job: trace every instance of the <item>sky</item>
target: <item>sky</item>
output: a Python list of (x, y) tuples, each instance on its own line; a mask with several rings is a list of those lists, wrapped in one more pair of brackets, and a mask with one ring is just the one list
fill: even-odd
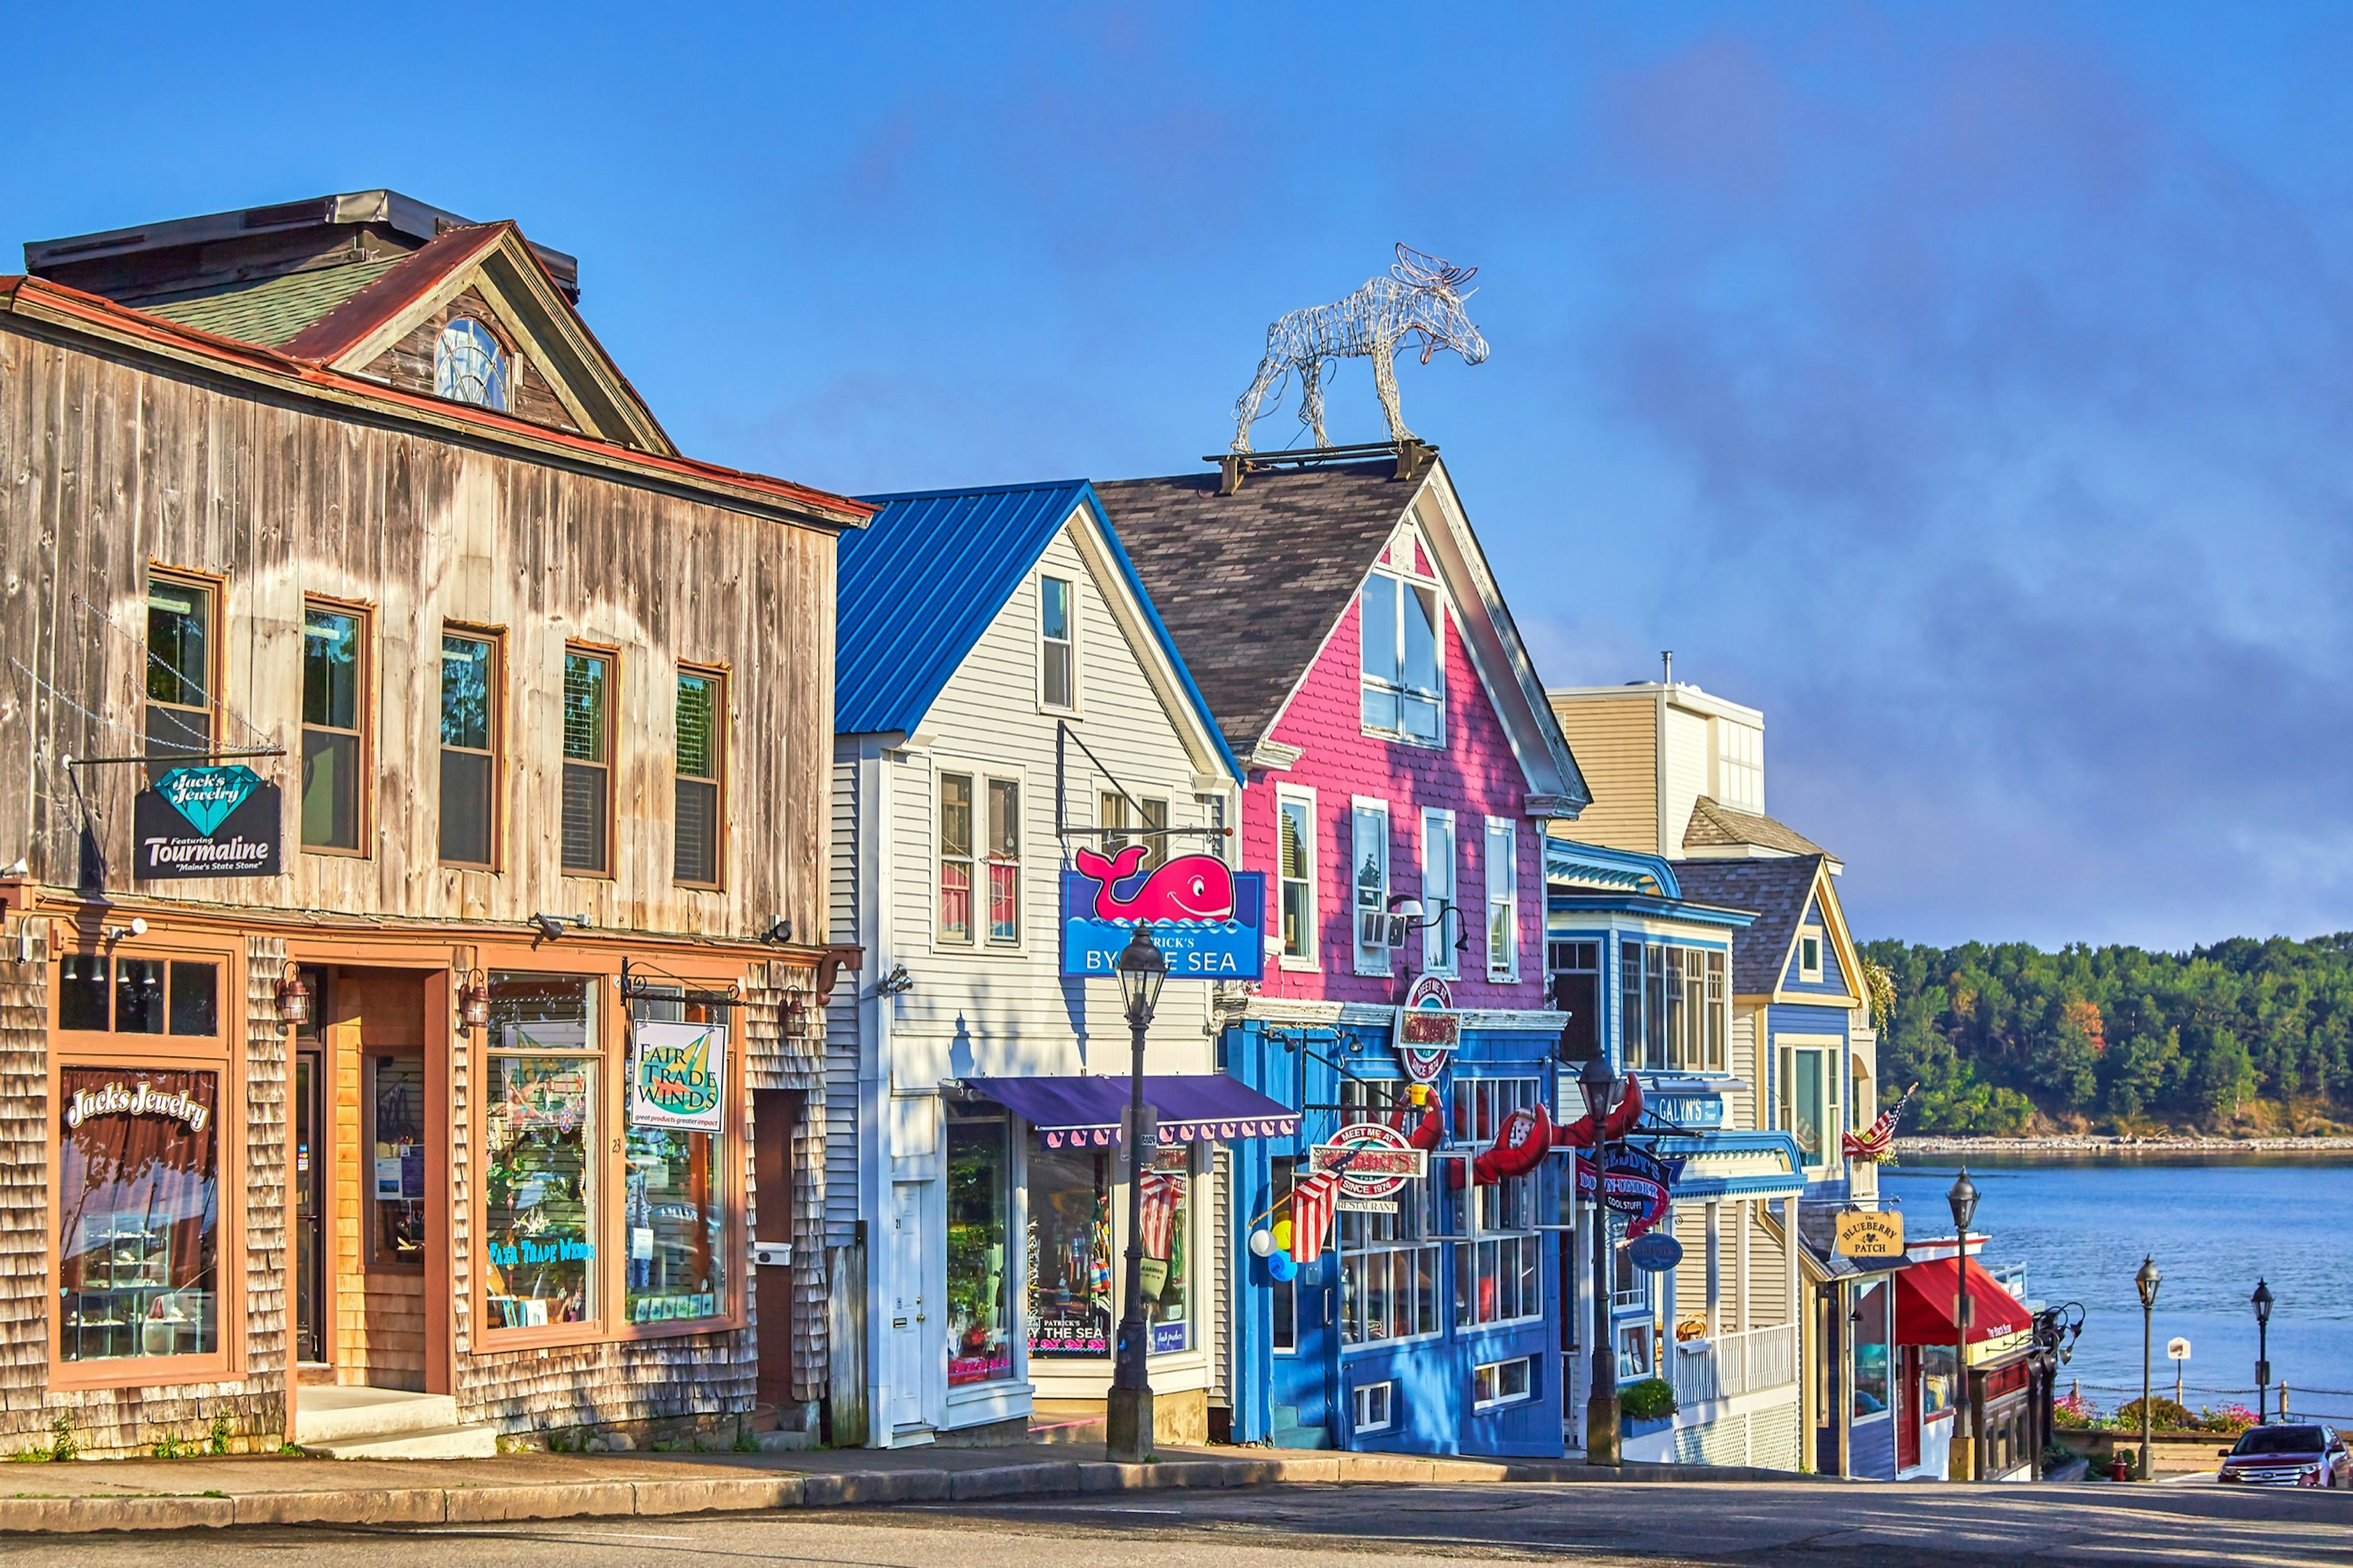
[[(1493, 356), (1400, 368), (1405, 417), (1443, 454), (1547, 684), (1651, 679), (1669, 647), (1679, 677), (1767, 712), (1767, 810), (1842, 857), (1846, 909), (1862, 937), (2189, 944), (2353, 928), (2353, 637), (2343, 612), (2353, 563), (2353, 9), (2320, 5), (1224, 6), (623, 8), (579, 0), (561, 7), (37, 7), (12, 23), (11, 157), (0, 170), (0, 245), (378, 185), (525, 233), (582, 259), (583, 312), (685, 451), (846, 491), (1190, 471), (1225, 445), (1271, 320), (1381, 273), (1398, 240), (1480, 269), (1470, 307)], [(1382, 436), (1368, 372), (1353, 363), (1327, 394), (1335, 442)], [(1261, 448), (1300, 439), (1288, 404), (1257, 426)]]

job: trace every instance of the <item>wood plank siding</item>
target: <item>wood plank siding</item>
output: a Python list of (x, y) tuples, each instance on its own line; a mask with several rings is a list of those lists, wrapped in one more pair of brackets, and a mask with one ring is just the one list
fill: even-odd
[(518, 335), (479, 290), (470, 286), (416, 325), (403, 338), (358, 374), (407, 391), (435, 394), (436, 348), (442, 331), (451, 321), (464, 318), (480, 324), (499, 343), (507, 357), (509, 407), (521, 417), (575, 433), (580, 427), (554, 389), (549, 371), (522, 347)]
[(1574, 840), (1641, 853), (1662, 854), (1659, 838), (1657, 728), (1660, 706), (1653, 692), (1636, 692), (1553, 697), (1552, 706), (1593, 798), (1576, 821), (1556, 823), (1551, 831)]

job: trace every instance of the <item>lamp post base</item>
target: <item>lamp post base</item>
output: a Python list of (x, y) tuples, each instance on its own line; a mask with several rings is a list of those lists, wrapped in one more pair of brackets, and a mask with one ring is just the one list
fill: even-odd
[(1106, 1409), (1106, 1454), (1113, 1462), (1140, 1463), (1153, 1458), (1154, 1396), (1150, 1388), (1113, 1388), (1109, 1393)]
[(1589, 1465), (1619, 1466), (1621, 1462), (1620, 1447), (1620, 1403), (1614, 1385), (1605, 1394), (1596, 1394), (1588, 1398), (1586, 1428), (1586, 1462)]

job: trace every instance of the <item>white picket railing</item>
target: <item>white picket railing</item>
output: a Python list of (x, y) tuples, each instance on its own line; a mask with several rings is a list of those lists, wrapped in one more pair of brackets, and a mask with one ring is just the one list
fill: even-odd
[(1703, 1340), (1683, 1342), (1676, 1346), (1673, 1377), (1679, 1403), (1687, 1405), (1790, 1384), (1797, 1380), (1796, 1326), (1778, 1325)]

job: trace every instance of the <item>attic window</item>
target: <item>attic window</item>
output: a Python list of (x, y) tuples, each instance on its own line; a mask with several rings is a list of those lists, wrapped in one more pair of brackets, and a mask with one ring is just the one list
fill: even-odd
[(1434, 746), (1441, 742), (1443, 708), (1440, 650), (1443, 615), (1437, 590), (1377, 570), (1366, 577), (1360, 592), (1361, 618), (1362, 728), (1366, 733)]
[(507, 371), (502, 349), (488, 331), (471, 319), (457, 318), (443, 329), (435, 350), (435, 392), (438, 396), (500, 411), (508, 409)]

